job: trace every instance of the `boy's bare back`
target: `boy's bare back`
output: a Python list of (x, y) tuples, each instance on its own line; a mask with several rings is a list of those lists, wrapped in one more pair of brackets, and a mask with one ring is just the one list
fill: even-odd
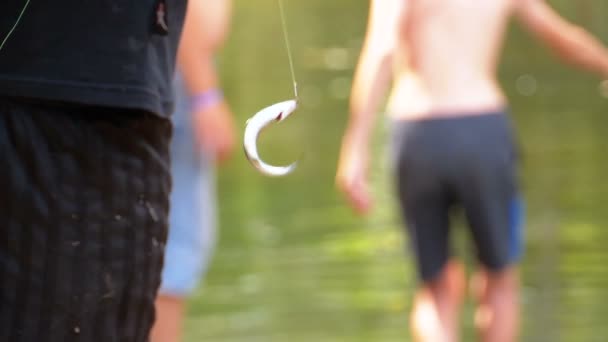
[(402, 54), (397, 60), (401, 64), (394, 80), (395, 84), (389, 105), (390, 114), (409, 118), (433, 115), (453, 115), (461, 111), (472, 112), (487, 110), (503, 105), (504, 99), (495, 80), (496, 68), (508, 17), (511, 12), (513, 0), (494, 0), (490, 1), (468, 0), (426, 0), (422, 1), (405, 1), (399, 27), (398, 49)]

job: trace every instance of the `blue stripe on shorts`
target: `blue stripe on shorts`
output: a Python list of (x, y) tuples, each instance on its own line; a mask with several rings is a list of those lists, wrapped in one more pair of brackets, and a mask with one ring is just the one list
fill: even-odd
[(510, 206), (510, 215), (509, 219), (510, 223), (509, 227), (510, 235), (510, 239), (509, 254), (511, 260), (516, 260), (520, 259), (523, 253), (522, 249), (523, 239), (523, 230), (525, 214), (525, 210), (523, 201), (519, 196), (514, 198), (511, 202)]

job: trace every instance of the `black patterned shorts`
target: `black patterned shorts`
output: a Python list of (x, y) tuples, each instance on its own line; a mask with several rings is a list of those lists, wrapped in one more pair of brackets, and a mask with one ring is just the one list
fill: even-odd
[(168, 201), (170, 190), (169, 146), (172, 126), (168, 120), (140, 111), (26, 102), (0, 98), (0, 264), (0, 341), (17, 342), (115, 341), (134, 342), (147, 341), (154, 318), (154, 301), (159, 284), (167, 231)]

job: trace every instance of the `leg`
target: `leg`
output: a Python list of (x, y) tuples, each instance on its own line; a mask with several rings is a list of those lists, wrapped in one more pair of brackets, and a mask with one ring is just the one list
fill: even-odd
[[(514, 225), (492, 224), (492, 220), (482, 220), (483, 215), (469, 214), (472, 229), (482, 267), (473, 278), (471, 282), (473, 295), (478, 300), (478, 307), (475, 314), (475, 323), (482, 341), (501, 342), (510, 342), (516, 340), (518, 329), (519, 285), (518, 275), (515, 263), (519, 256), (519, 241), (516, 231), (520, 229)], [(494, 213), (501, 212), (497, 209)], [(474, 212), (480, 212), (477, 208)]]
[(182, 324), (184, 316), (185, 302), (183, 297), (165, 295), (161, 294), (158, 297), (155, 304), (157, 313), (156, 320), (151, 335), (151, 342), (177, 342), (181, 341)]
[(399, 177), (399, 191), (400, 201), (407, 223), (410, 238), (417, 260), (419, 275), (422, 280), (422, 286), (416, 293), (412, 310), (410, 322), (412, 334), (416, 341), (450, 342), (458, 340), (458, 318), (464, 290), (464, 273), (462, 265), (458, 262), (449, 260), (449, 222), (448, 217), (449, 201), (441, 186), (434, 177), (430, 177), (428, 172), (410, 172), (407, 177), (407, 186), (404, 177)]
[(478, 307), (475, 314), (475, 323), (482, 341), (493, 342), (509, 342), (516, 341), (519, 322), (519, 283), (517, 271), (515, 267), (510, 267), (497, 272), (493, 272), (488, 270), (481, 270), (476, 276), (477, 287), (473, 290), (478, 302)]
[(461, 263), (453, 260), (449, 262), (435, 279), (426, 283), (416, 294), (412, 311), (410, 324), (412, 329), (415, 341), (431, 341), (435, 342), (446, 341), (458, 341), (458, 316), (464, 295), (465, 283), (464, 269)]
[(506, 115), (488, 115), (470, 123), (469, 127), (479, 133), (471, 136), (472, 141), (466, 162), (461, 164), (456, 175), (458, 197), (462, 202), (471, 231), (478, 258), (482, 266), (481, 271), (476, 274), (472, 282), (474, 294), (478, 301), (475, 320), (482, 341), (507, 342), (515, 341), (518, 334), (518, 277), (515, 265), (521, 256), (521, 239), (523, 208), (518, 198), (517, 181), (517, 157)]
[(519, 283), (517, 269), (515, 265), (521, 254), (521, 224), (523, 214), (519, 200), (515, 198), (513, 192), (499, 185), (510, 183), (509, 182), (489, 181), (482, 186), (470, 186), (465, 198), (465, 208), (482, 268), (472, 279), (472, 291), (479, 304), (475, 315), (475, 323), (482, 341), (501, 342), (510, 342), (516, 340), (518, 332)]
[[(516, 340), (518, 329), (519, 285), (518, 274), (515, 263), (520, 256), (520, 215), (519, 204), (515, 199), (510, 207), (506, 201), (496, 201), (486, 200), (469, 202), (465, 205), (467, 211), (482, 268), (473, 278), (471, 283), (474, 296), (478, 302), (478, 306), (475, 316), (475, 321), (482, 341), (501, 342), (510, 342)], [(483, 203), (484, 209), (471, 203)], [(498, 206), (493, 206), (489, 203), (503, 203)], [(512, 209), (500, 210), (499, 207)]]

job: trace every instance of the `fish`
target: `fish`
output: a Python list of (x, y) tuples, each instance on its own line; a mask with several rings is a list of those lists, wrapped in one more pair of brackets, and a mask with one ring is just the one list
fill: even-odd
[(244, 139), (243, 143), (245, 154), (250, 163), (260, 172), (265, 175), (275, 177), (285, 176), (291, 173), (296, 169), (297, 161), (291, 164), (284, 166), (276, 166), (268, 164), (262, 160), (258, 153), (257, 144), (258, 137), (262, 130), (270, 125), (284, 120), (298, 108), (298, 104), (297, 100), (292, 99), (268, 106), (259, 111), (247, 120), (244, 135)]

